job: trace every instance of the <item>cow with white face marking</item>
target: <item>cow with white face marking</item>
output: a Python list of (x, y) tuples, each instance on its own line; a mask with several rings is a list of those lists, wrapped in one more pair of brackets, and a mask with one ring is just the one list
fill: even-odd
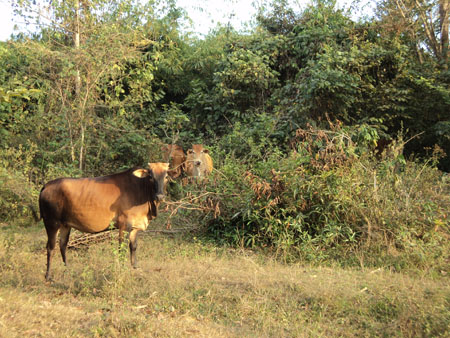
[(60, 231), (60, 250), (64, 264), (66, 264), (66, 249), (72, 227), (82, 232), (95, 233), (107, 230), (112, 223), (119, 231), (119, 242), (122, 242), (124, 231), (129, 232), (129, 243), (131, 263), (135, 268), (136, 264), (137, 233), (147, 229), (150, 220), (157, 216), (157, 210), (160, 203), (165, 197), (165, 188), (169, 163), (149, 163), (147, 169), (132, 169), (116, 174), (101, 177), (89, 178), (62, 178), (51, 181), (44, 185), (40, 193), (39, 200), (40, 212), (44, 222), (48, 238), (47, 247), (47, 263), (46, 280), (50, 279), (50, 272), (51, 260), (56, 241), (57, 232)]
[(212, 172), (213, 168), (213, 163), (212, 159), (209, 154), (208, 150), (204, 148), (202, 144), (194, 144), (191, 149), (188, 150), (187, 155), (185, 168), (187, 176), (192, 177), (200, 178), (204, 177), (208, 175)]

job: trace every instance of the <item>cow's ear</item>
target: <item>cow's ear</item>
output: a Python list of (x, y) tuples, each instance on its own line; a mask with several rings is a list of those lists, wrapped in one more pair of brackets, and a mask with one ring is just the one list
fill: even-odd
[(134, 171), (133, 172), (132, 174), (137, 177), (142, 178), (150, 176), (149, 170), (143, 169), (138, 169)]

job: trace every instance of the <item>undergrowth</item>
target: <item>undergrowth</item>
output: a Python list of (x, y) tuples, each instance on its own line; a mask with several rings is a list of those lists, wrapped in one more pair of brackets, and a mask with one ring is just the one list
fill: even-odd
[(396, 270), (409, 269), (428, 269), (438, 272), (448, 270), (450, 236), (448, 218), (450, 207), (450, 177), (438, 170), (435, 165), (442, 152), (437, 148), (432, 158), (426, 161), (415, 159), (406, 160), (401, 153), (406, 142), (400, 137), (377, 155), (373, 152), (377, 139), (376, 131), (367, 127), (348, 129), (337, 127), (331, 130), (318, 130), (313, 128), (298, 130), (288, 153), (262, 147), (249, 152), (254, 157), (259, 151), (260, 156), (243, 160), (235, 158), (233, 154), (216, 153), (219, 164), (215, 173), (203, 186), (203, 212), (197, 213), (199, 219), (206, 217), (205, 233), (219, 243), (242, 247), (261, 248), (287, 261), (305, 260), (319, 263), (337, 261), (344, 265), (377, 266), (388, 266)]

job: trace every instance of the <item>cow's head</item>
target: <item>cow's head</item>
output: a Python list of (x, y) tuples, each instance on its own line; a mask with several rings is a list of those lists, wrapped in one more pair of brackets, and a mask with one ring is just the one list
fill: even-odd
[(186, 162), (195, 167), (200, 167), (204, 161), (204, 154), (208, 154), (208, 150), (203, 148), (203, 145), (199, 144), (194, 144), (191, 149), (188, 149)]
[(133, 176), (134, 175), (141, 178), (145, 177), (149, 177), (153, 181), (155, 190), (156, 197), (157, 201), (163, 201), (165, 198), (165, 185), (168, 179), (168, 175), (169, 163), (148, 163), (148, 169), (138, 169), (133, 172)]
[(179, 177), (182, 173), (186, 159), (186, 157), (182, 147), (178, 145), (174, 144), (164, 144), (161, 148), (163, 160), (170, 163), (170, 169), (168, 173), (171, 178), (175, 178)]

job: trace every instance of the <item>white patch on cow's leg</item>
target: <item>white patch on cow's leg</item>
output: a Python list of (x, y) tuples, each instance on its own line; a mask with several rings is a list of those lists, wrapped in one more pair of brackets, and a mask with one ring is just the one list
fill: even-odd
[(130, 224), (132, 229), (140, 230), (145, 231), (147, 228), (149, 224), (149, 222), (147, 214), (144, 214), (139, 217), (134, 217), (133, 222)]
[(132, 264), (133, 268), (136, 268), (136, 263), (137, 265), (136, 259), (137, 239), (137, 235), (140, 230), (141, 229), (132, 229), (129, 235), (129, 244), (130, 252), (131, 266)]

